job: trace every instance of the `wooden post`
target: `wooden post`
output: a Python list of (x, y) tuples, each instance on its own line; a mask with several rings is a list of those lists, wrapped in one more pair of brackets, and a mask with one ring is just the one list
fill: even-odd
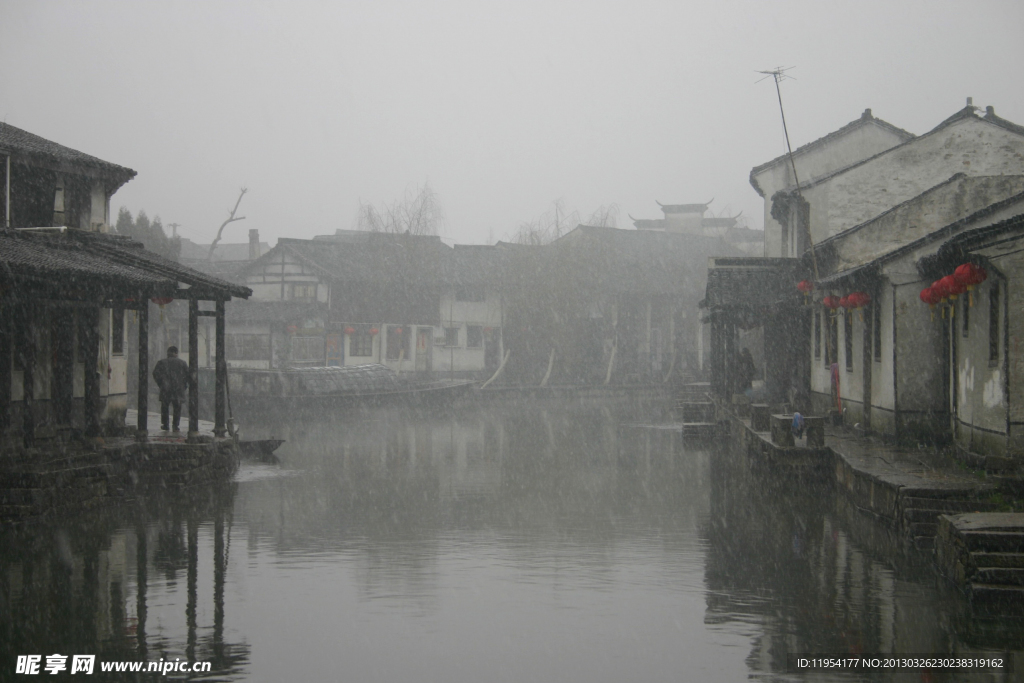
[(189, 398), (188, 402), (189, 420), (188, 437), (192, 439), (198, 436), (199, 408), (198, 365), (198, 323), (199, 303), (197, 299), (189, 299), (188, 333), (189, 337)]
[(36, 353), (34, 338), (32, 307), (26, 304), (22, 310), (20, 355), (23, 372), (23, 400), (22, 429), (24, 446), (28, 448), (34, 445), (35, 428), (34, 413), (34, 376)]
[(0, 438), (10, 426), (10, 414), (12, 406), (12, 381), (13, 377), (12, 368), (12, 338), (11, 331), (14, 327), (9, 304), (5, 307), (0, 303)]
[(100, 381), (98, 373), (99, 340), (98, 327), (98, 309), (92, 308), (81, 309), (83, 320), (81, 330), (84, 335), (84, 392), (85, 414), (85, 435), (92, 437), (99, 436), (100, 431), (99, 418), (99, 405)]
[(218, 437), (223, 437), (227, 434), (225, 419), (225, 401), (226, 385), (228, 381), (225, 348), (225, 301), (216, 301), (215, 331), (216, 336), (215, 363), (215, 421), (214, 434)]
[(141, 306), (138, 310), (138, 368), (137, 423), (137, 439), (145, 441), (148, 437), (148, 398), (149, 362), (148, 358), (149, 342), (148, 334), (149, 302), (148, 298), (144, 298)]

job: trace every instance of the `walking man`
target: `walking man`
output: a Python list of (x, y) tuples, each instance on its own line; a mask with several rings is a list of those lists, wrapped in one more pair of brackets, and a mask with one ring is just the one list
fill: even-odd
[(176, 346), (170, 346), (167, 351), (167, 358), (160, 360), (156, 365), (153, 372), (153, 377), (160, 389), (159, 396), (161, 407), (161, 429), (167, 432), (169, 428), (169, 409), (173, 407), (173, 431), (178, 432), (179, 428), (182, 402), (186, 399), (186, 391), (190, 386), (189, 369), (187, 363), (178, 357), (178, 350)]

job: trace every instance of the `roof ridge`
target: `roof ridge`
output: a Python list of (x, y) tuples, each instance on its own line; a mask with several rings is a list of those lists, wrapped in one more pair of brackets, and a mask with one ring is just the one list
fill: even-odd
[(124, 182), (136, 176), (137, 172), (129, 168), (74, 149), (12, 125), (5, 122), (0, 122), (0, 148), (32, 155), (39, 155), (56, 159), (62, 159), (103, 168), (111, 172), (127, 177)]
[[(793, 151), (794, 156), (804, 153), (810, 149), (818, 146), (829, 140), (843, 135), (869, 123), (875, 123), (908, 140), (917, 137), (912, 133), (871, 115), (871, 108), (867, 108), (860, 117), (825, 135), (802, 145)], [(750, 173), (752, 184), (753, 176), (770, 167), (788, 159), (788, 152), (769, 161), (754, 167)]]
[[(1024, 127), (1002, 119), (993, 115), (993, 119), (977, 116), (973, 111), (969, 112), (970, 107), (966, 107), (944, 120), (934, 128), (920, 135), (842, 168), (808, 182), (800, 184), (800, 189), (804, 190), (818, 185), (837, 176), (905, 146), (927, 137), (961, 120), (973, 120), (986, 122), (1024, 136)], [(791, 186), (779, 192), (790, 192), (795, 188)]]

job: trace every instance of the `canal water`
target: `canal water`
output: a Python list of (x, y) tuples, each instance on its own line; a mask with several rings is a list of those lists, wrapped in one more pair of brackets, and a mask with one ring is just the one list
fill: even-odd
[[(928, 570), (873, 549), (870, 530), (837, 503), (827, 485), (779, 481), (751, 467), (725, 444), (684, 442), (667, 403), (604, 400), (585, 402), (495, 402), (460, 406), (453, 413), (382, 409), (317, 421), (269, 415), (246, 428), (248, 436), (285, 438), (280, 466), (243, 463), (231, 483), (150, 494), (123, 506), (3, 532), (0, 550), (0, 680), (32, 680), (12, 673), (17, 655), (97, 654), (97, 661), (209, 660), (212, 670), (196, 680), (408, 682), (546, 681), (559, 682), (803, 680), (1020, 681), (1021, 673), (795, 673), (788, 670), (788, 653), (996, 653), (1023, 649), (1005, 622), (971, 619)], [(122, 679), (98, 671), (94, 679)]]

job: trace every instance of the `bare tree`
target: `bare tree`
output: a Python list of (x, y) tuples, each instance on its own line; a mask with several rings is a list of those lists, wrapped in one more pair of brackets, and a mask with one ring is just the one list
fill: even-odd
[(230, 212), (229, 216), (221, 225), (214, 240), (211, 242), (208, 258), (209, 262), (213, 260), (213, 256), (216, 246), (221, 239), (224, 228), (230, 223), (237, 221), (244, 220), (245, 216), (237, 217), (235, 215), (242, 199), (248, 191), (246, 187), (242, 187), (234, 208)]
[(617, 227), (618, 206), (614, 204), (601, 205), (583, 222), (578, 211), (567, 212), (561, 198), (552, 203), (552, 207), (535, 219), (523, 223), (509, 239), (512, 243), (541, 245), (552, 242), (582, 223), (589, 226), (606, 227)]
[(384, 202), (378, 206), (366, 203), (360, 205), (357, 223), (359, 229), (374, 232), (393, 234), (438, 235), (444, 221), (444, 211), (438, 196), (428, 184), (424, 184), (414, 197), (408, 193), (405, 198), (389, 204)]

